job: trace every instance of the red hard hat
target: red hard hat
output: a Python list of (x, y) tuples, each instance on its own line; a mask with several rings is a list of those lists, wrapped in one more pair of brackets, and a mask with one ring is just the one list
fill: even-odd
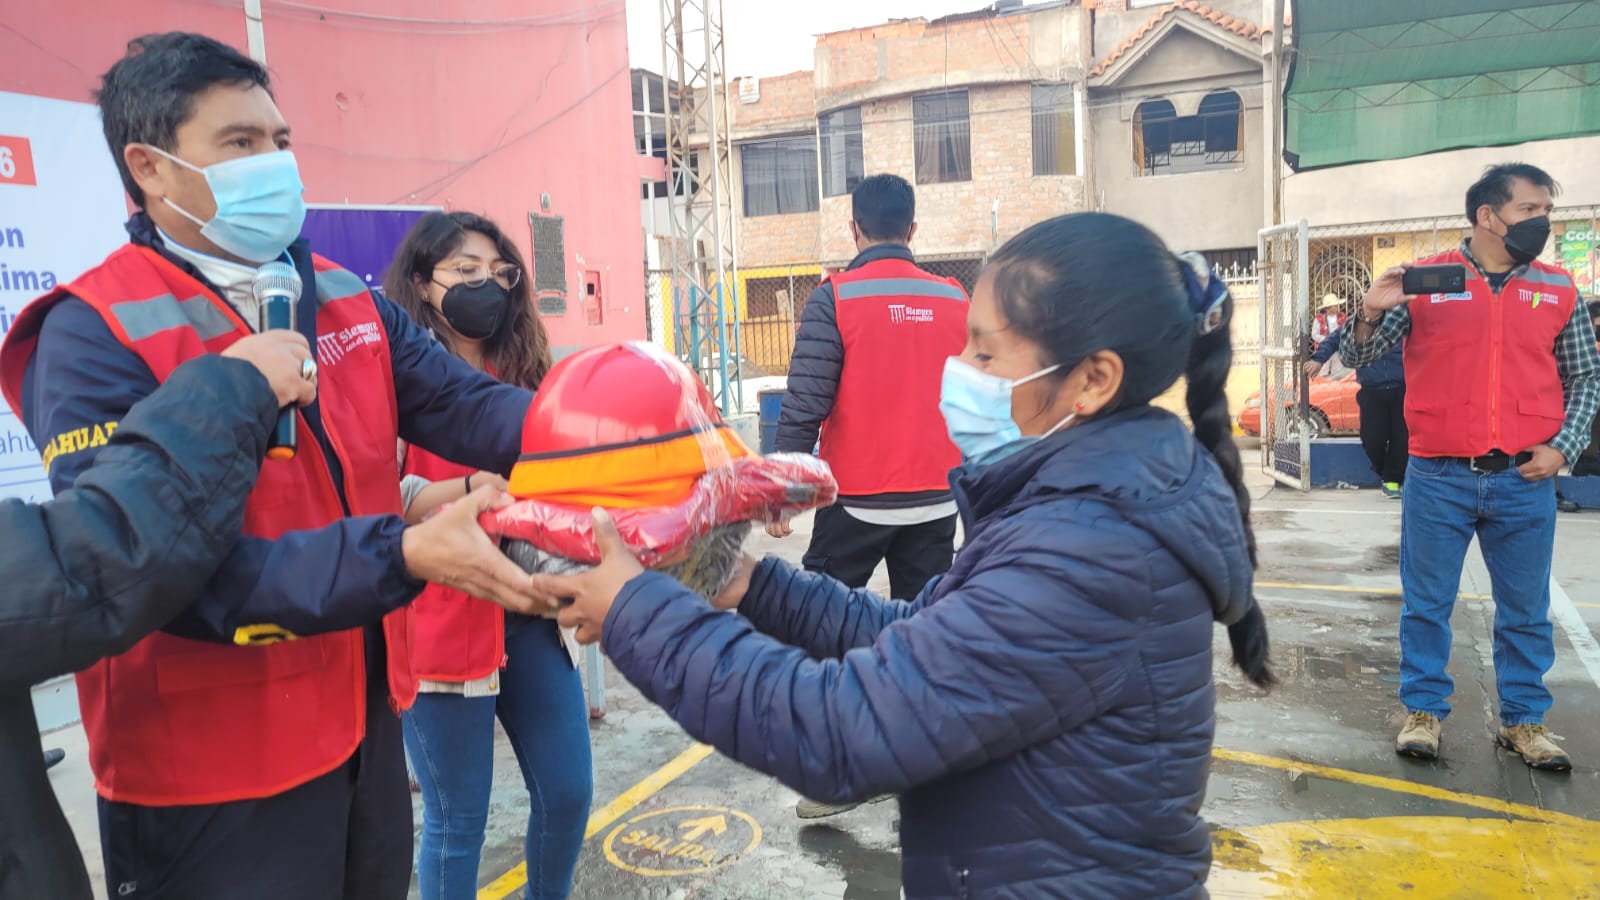
[(658, 347), (643, 341), (588, 347), (562, 359), (545, 376), (525, 419), (521, 446), (525, 454), (548, 454), (590, 450), (701, 430), (722, 422), (706, 388), (682, 362)]

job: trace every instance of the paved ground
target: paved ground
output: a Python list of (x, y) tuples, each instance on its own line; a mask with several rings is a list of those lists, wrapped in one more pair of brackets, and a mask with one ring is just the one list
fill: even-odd
[[(1257, 588), (1268, 611), (1283, 687), (1268, 698), (1248, 688), (1226, 666), (1226, 638), (1219, 629), (1217, 758), (1204, 812), (1216, 831), (1216, 861), (1210, 885), (1214, 897), (1600, 898), (1600, 619), (1600, 513), (1561, 516), (1555, 566), (1558, 661), (1548, 680), (1558, 700), (1549, 723), (1580, 764), (1570, 776), (1538, 775), (1491, 743), (1495, 719), (1487, 575), (1475, 552), (1469, 560), (1455, 617), (1455, 712), (1445, 728), (1445, 759), (1429, 766), (1397, 758), (1391, 744), (1396, 727), (1399, 504), (1367, 491), (1299, 494), (1256, 480), (1257, 526), (1263, 564)], [(608, 713), (594, 725), (596, 804), (573, 896), (585, 900), (628, 898), (835, 898), (886, 900), (898, 897), (895, 803), (880, 803), (811, 825), (793, 817), (794, 793), (692, 742), (613, 673), (607, 680)], [(522, 789), (509, 749), (501, 744), (494, 809), (482, 867), (483, 898), (517, 896), (521, 886)], [(78, 731), (51, 736), (71, 754), (52, 776), (94, 864), (93, 805)], [(784, 542), (752, 537), (753, 547), (797, 559), (806, 540), (804, 523)]]

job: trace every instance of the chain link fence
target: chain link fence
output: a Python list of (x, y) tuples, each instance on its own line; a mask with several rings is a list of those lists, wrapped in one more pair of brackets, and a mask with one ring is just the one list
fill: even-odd
[(1259, 409), (1262, 470), (1279, 482), (1301, 490), (1310, 490), (1310, 440), (1309, 381), (1300, 369), (1307, 356), (1311, 322), (1308, 288), (1310, 263), (1307, 222), (1264, 229), (1259, 233), (1258, 258), (1260, 345), (1260, 378)]
[(814, 263), (759, 269), (741, 273), (744, 304), (740, 330), (746, 360), (741, 361), (742, 367), (753, 370), (742, 374), (744, 378), (787, 374), (800, 321), (805, 305), (823, 277), (823, 267)]
[(646, 269), (644, 282), (647, 311), (646, 323), (647, 339), (658, 346), (665, 347), (671, 346), (668, 332), (668, 324), (670, 318), (667, 288), (670, 278), (670, 271), (659, 269)]

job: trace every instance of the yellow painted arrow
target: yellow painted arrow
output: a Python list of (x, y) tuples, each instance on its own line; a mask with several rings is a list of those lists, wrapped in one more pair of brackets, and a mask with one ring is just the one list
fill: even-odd
[(708, 831), (718, 836), (726, 832), (727, 826), (726, 819), (722, 814), (684, 821), (677, 827), (689, 830), (681, 836), (683, 841), (696, 841)]

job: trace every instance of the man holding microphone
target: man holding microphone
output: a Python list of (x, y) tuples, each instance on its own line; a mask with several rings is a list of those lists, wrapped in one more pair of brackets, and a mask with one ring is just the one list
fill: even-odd
[(317, 398), (298, 412), (295, 452), (266, 462), (245, 510), (243, 533), (217, 569), (193, 568), (197, 599), (159, 632), (78, 674), (78, 690), (100, 802), (101, 839), (110, 895), (121, 897), (403, 898), (410, 882), (412, 827), (399, 721), (388, 704), (388, 684), (406, 679), (404, 606), (431, 580), (524, 612), (537, 608), (527, 578), (477, 526), (472, 514), (499, 501), (491, 489), (475, 493), (434, 529), (406, 528), (400, 514), (397, 438), (478, 469), (507, 472), (520, 452), (520, 426), (532, 395), (482, 375), (445, 352), (397, 308), (369, 292), (360, 278), (311, 253), (299, 235), (305, 210), (298, 170), (264, 67), (234, 49), (199, 34), (173, 33), (140, 37), (105, 75), (98, 96), (107, 142), (137, 211), (128, 224), (131, 241), (90, 272), (30, 305), (14, 324), (0, 353), (0, 384), (43, 451), (53, 487), (63, 491), (93, 463), (110, 429), (191, 359), (226, 350), (260, 323), (257, 271), (267, 263), (285, 262), (298, 274), (297, 329), (316, 350)]

